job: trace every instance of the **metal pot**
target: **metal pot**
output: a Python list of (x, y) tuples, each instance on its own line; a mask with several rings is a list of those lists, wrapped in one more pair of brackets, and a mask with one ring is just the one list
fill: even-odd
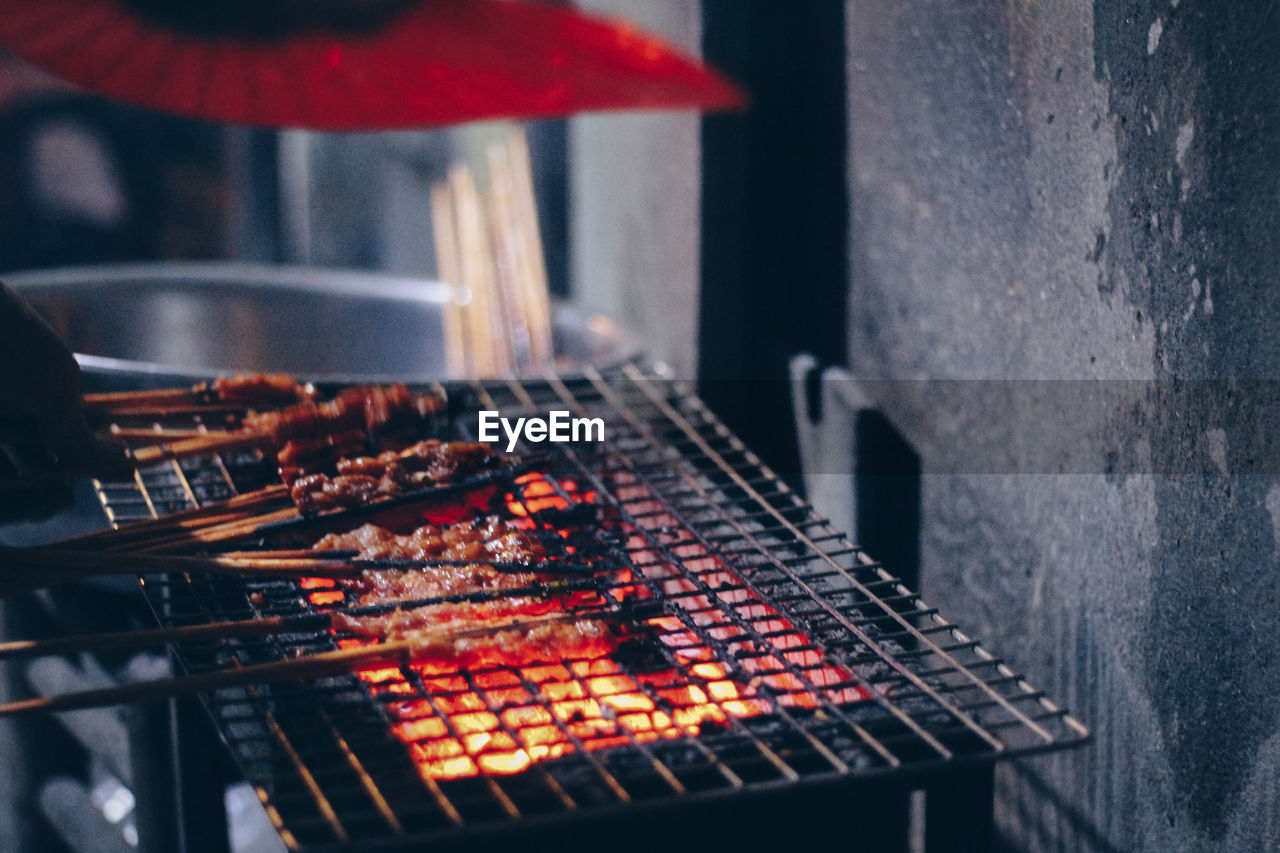
[[(226, 372), (285, 372), (320, 381), (427, 381), (454, 377), (447, 372), (442, 333), (442, 312), (450, 290), (441, 282), (377, 273), (224, 262), (168, 262), (55, 269), (8, 274), (2, 277), (44, 316), (78, 355), (89, 388), (125, 387), (165, 380), (195, 379)], [(637, 354), (617, 325), (599, 315), (588, 315), (566, 304), (557, 304), (552, 317), (559, 369), (573, 373), (573, 364), (605, 365)]]

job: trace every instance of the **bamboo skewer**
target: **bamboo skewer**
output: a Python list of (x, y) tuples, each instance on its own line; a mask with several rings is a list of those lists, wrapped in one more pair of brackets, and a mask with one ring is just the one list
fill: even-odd
[(539, 230), (529, 154), (523, 131), (515, 129), (503, 140), (486, 147), (487, 186), (481, 188), (472, 169), (462, 163), (450, 169), (447, 178), (431, 188), (431, 207), (438, 276), (454, 288), (454, 298), (445, 313), (445, 338), (451, 366), (463, 365), (467, 374), (480, 377), (505, 376), (520, 368), (544, 366), (554, 361), (547, 274)]
[[(204, 527), (176, 532), (171, 535), (149, 540), (137, 550), (144, 552), (151, 552), (178, 547), (212, 544), (250, 537), (260, 532), (269, 525), (291, 520), (303, 518), (296, 506), (289, 506), (272, 512), (250, 516)], [(315, 516), (315, 518), (325, 518), (325, 516)]]
[(270, 432), (243, 430), (242, 431), (207, 433), (194, 437), (168, 441), (129, 450), (131, 461), (137, 465), (144, 465), (180, 458), (186, 456), (211, 454), (227, 450), (269, 446), (276, 443), (276, 438)]
[(117, 420), (144, 418), (156, 420), (164, 420), (168, 418), (198, 416), (207, 417), (215, 415), (230, 415), (243, 412), (254, 407), (248, 403), (226, 403), (194, 404), (142, 404), (105, 410), (89, 410), (89, 416), (100, 418), (107, 415)]
[(124, 554), (116, 552), (69, 552), (44, 549), (25, 549), (7, 554), (0, 572), (0, 596), (9, 596), (42, 588), (97, 577), (165, 572), (194, 572), (242, 576), (249, 575), (274, 575), (285, 577), (313, 576), (339, 579), (357, 577), (364, 567), (330, 560), (240, 560), (217, 557), (165, 557), (143, 554)]
[[(227, 559), (226, 554), (219, 558), (228, 570), (242, 568), (248, 573), (259, 567), (272, 572), (294, 571), (302, 576), (337, 577), (343, 569), (359, 571), (367, 569), (417, 569), (486, 566), (504, 573), (529, 573), (579, 575), (600, 570), (587, 564), (576, 564), (569, 561), (548, 561), (528, 562), (457, 558), (370, 558), (349, 556), (349, 552), (334, 552), (312, 551), (309, 556), (297, 556), (256, 558), (241, 556)], [(241, 555), (255, 552), (235, 552)], [(339, 556), (324, 556), (332, 552)]]
[(335, 552), (335, 556), (326, 556), (326, 552), (312, 552), (307, 556), (277, 556), (265, 551), (266, 556), (164, 556), (149, 554), (96, 553), (34, 548), (9, 551), (0, 574), (0, 595), (9, 595), (53, 585), (95, 577), (170, 572), (191, 572), (240, 576), (322, 577), (333, 579), (352, 579), (369, 569), (417, 570), (474, 566), (487, 566), (504, 573), (552, 573), (564, 575), (582, 575), (597, 571), (591, 565), (554, 561), (525, 562), (476, 559), (412, 558), (393, 559), (352, 557), (348, 552)]
[(490, 177), (487, 209), (492, 241), (491, 245), (497, 261), (495, 265), (499, 295), (505, 308), (507, 328), (517, 364), (528, 365), (532, 362), (532, 350), (528, 323), (529, 309), (523, 273), (521, 235), (516, 224), (515, 206), (512, 198), (515, 182), (512, 176), (506, 147), (500, 143), (488, 146), (487, 155)]
[(125, 428), (113, 425), (109, 431), (110, 436), (114, 438), (131, 441), (143, 441), (160, 442), (178, 439), (192, 438), (204, 435), (218, 434), (222, 432), (195, 428), (170, 429)]
[(328, 614), (317, 613), (302, 615), (267, 617), (252, 619), (217, 622), (195, 625), (93, 634), (74, 635), (37, 640), (14, 640), (0, 643), (0, 659), (16, 659), (33, 658), (109, 649), (131, 649), (152, 648), (171, 643), (227, 640), (236, 638), (286, 633), (290, 630), (326, 629), (330, 621)]
[[(199, 383), (186, 387), (91, 393), (82, 395), (82, 404), (87, 410), (107, 409), (114, 413), (123, 409), (158, 406), (223, 404), (241, 409), (258, 405), (277, 405), (290, 403), (309, 396), (314, 392), (314, 385), (301, 385), (286, 375), (243, 374), (238, 377), (230, 377), (225, 386), (222, 380)], [(292, 383), (292, 388), (288, 387), (283, 383)]]
[[(240, 638), (330, 629), (332, 613), (319, 612), (213, 622), (202, 624), (67, 636), (36, 640), (17, 640), (0, 642), (0, 659), (25, 659), (104, 649), (152, 648), (173, 643), (232, 640)], [(482, 590), (443, 597), (395, 601), (343, 609), (347, 616), (374, 616), (396, 610), (414, 610), (447, 603), (481, 602), (507, 598), (556, 595), (595, 590), (598, 585), (592, 580), (561, 580), (514, 589)]]
[(528, 328), (532, 362), (538, 366), (550, 364), (554, 357), (549, 299), (549, 285), (537, 216), (528, 143), (524, 131), (516, 127), (507, 138), (507, 155), (510, 165), (517, 232), (520, 236), (518, 243), (522, 250), (519, 256), (522, 272), (520, 279), (524, 286), (525, 320)]
[(351, 672), (353, 667), (393, 663), (406, 666), (415, 659), (429, 659), (431, 646), (443, 646), (464, 638), (496, 634), (506, 631), (530, 629), (558, 622), (617, 618), (621, 611), (606, 611), (567, 613), (449, 631), (424, 632), (412, 640), (403, 640), (329, 651), (283, 660), (241, 666), (194, 675), (173, 677), (67, 694), (40, 697), (0, 704), (0, 717), (33, 712), (57, 712), (112, 705), (288, 680), (298, 680)]
[[(117, 435), (150, 442), (147, 446), (130, 448), (128, 458), (136, 465), (144, 465), (196, 454), (211, 454), (227, 450), (254, 447), (269, 448), (286, 443), (292, 436), (293, 425), (281, 431), (274, 420), (252, 424), (242, 423), (239, 429), (185, 431), (172, 435), (136, 429), (124, 429), (115, 424), (112, 428)], [(316, 404), (309, 401), (290, 403), (275, 410), (279, 423), (290, 424), (296, 414), (311, 426), (332, 430), (339, 429), (337, 422), (348, 416), (349, 412), (330, 403)], [(158, 418), (179, 413), (183, 407), (159, 406), (153, 416)], [(423, 415), (440, 410), (446, 402), (438, 398), (430, 401), (432, 409), (418, 411)], [(137, 414), (141, 409), (116, 410), (116, 414)], [(379, 424), (370, 421), (365, 423), (371, 434)], [(241, 410), (253, 405), (238, 404)], [(418, 405), (417, 401), (410, 399), (411, 405)], [(363, 405), (367, 406), (370, 400), (364, 400)], [(310, 407), (301, 410), (304, 403)], [(343, 426), (343, 430), (355, 428)]]
[(274, 484), (221, 501), (151, 519), (132, 522), (117, 528), (99, 531), (57, 541), (54, 546), (72, 548), (90, 546), (115, 548), (124, 547), (132, 541), (149, 537), (166, 536), (177, 532), (211, 526), (233, 520), (251, 517), (270, 503), (289, 499), (289, 489), (282, 484)]
[(147, 520), (132, 523), (95, 535), (102, 538), (127, 538), (131, 535), (159, 529), (197, 525), (200, 521), (225, 514), (258, 512), (265, 504), (289, 498), (289, 489), (283, 483), (269, 485), (257, 490), (242, 493), (221, 501)]
[(418, 501), (424, 501), (461, 491), (485, 488), (497, 482), (500, 476), (514, 477), (538, 463), (540, 457), (532, 456), (482, 475), (457, 481), (440, 483), (416, 491), (382, 497), (366, 503), (305, 517), (292, 503), (267, 513), (260, 512), (273, 503), (289, 499), (289, 488), (283, 485), (273, 485), (223, 501), (157, 518), (132, 523), (113, 530), (99, 531), (58, 541), (56, 546), (75, 548), (91, 546), (119, 550), (125, 548), (143, 552), (227, 542), (261, 533), (271, 525), (292, 521), (312, 520), (327, 523), (339, 521), (354, 515), (371, 514)]
[(459, 300), (462, 283), (454, 206), (449, 185), (442, 183), (431, 188), (431, 202), (434, 248), (436, 253), (439, 278), (450, 287), (451, 293), (443, 312), (443, 337), (445, 345), (447, 368), (452, 376), (462, 376), (473, 374), (475, 369), (468, 342), (467, 326)]
[(450, 170), (449, 180), (455, 204), (458, 239), (461, 255), (461, 276), (471, 295), (467, 313), (470, 321), (470, 341), (475, 351), (477, 373), (481, 376), (501, 375), (512, 371), (509, 337), (504, 333), (505, 326), (501, 304), (495, 291), (496, 272), (484, 206), (480, 198), (473, 173), (467, 167), (457, 166)]
[(202, 388), (207, 390), (207, 382), (188, 388), (172, 388), (94, 393), (90, 393), (82, 395), (82, 405), (87, 408), (112, 408), (154, 404), (158, 405), (170, 403), (191, 403), (198, 400)]

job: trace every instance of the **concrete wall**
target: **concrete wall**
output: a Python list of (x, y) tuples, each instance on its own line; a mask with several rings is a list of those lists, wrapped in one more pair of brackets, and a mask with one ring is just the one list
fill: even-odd
[[(1235, 412), (1172, 392), (1162, 380), (1177, 377), (1280, 378), (1280, 3), (1189, 0), (853, 0), (847, 3), (851, 205), (850, 362), (863, 377), (1152, 379), (1139, 406), (1115, 411), (1096, 428), (1097, 468), (1070, 475), (1037, 472), (926, 476), (923, 483), (922, 584), (926, 595), (1090, 724), (1097, 738), (1084, 749), (1023, 762), (1000, 772), (1001, 829), (1027, 850), (1280, 850), (1280, 565), (1280, 478), (1235, 473), (1256, 439), (1247, 404)], [(906, 391), (881, 402), (920, 452), (926, 470), (947, 439), (928, 425), (929, 401)], [(967, 409), (976, 416), (991, 406), (987, 384), (976, 384)], [(1105, 473), (1114, 448), (1130, 454), (1129, 474)], [(1171, 467), (1183, 463), (1211, 474), (1173, 476)], [(1004, 442), (1035, 440), (1012, 427)]]
[[(650, 354), (667, 361), (681, 378), (693, 379), (696, 370), (701, 191), (700, 116), (694, 111), (585, 115), (569, 121), (569, 236), (572, 297), (590, 309), (601, 311), (641, 335)], [(607, 17), (624, 18), (696, 55), (700, 52), (701, 20), (699, 0), (665, 0), (659, 3), (629, 3), (622, 0), (582, 0), (576, 4), (587, 11)]]

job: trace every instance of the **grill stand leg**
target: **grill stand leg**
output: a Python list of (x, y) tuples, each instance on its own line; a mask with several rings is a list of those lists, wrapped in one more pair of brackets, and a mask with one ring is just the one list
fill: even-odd
[(957, 773), (925, 788), (925, 853), (976, 853), (993, 850), (995, 843), (994, 818), (994, 766), (987, 766), (979, 769)]
[(173, 742), (168, 736), (169, 703), (162, 701), (131, 706), (124, 712), (129, 734), (133, 790), (136, 800), (135, 820), (137, 824), (139, 853), (165, 853), (179, 849), (180, 842), (175, 793)]
[(857, 838), (856, 850), (871, 853), (906, 853), (909, 848), (910, 792), (900, 790), (895, 787), (888, 787), (884, 791), (859, 795), (857, 802), (865, 818), (856, 823), (851, 836)]
[(185, 853), (229, 853), (230, 847), (225, 802), (226, 774), (224, 770), (225, 757), (207, 716), (197, 698), (181, 698), (170, 702), (177, 771), (177, 802), (183, 843), (180, 849)]

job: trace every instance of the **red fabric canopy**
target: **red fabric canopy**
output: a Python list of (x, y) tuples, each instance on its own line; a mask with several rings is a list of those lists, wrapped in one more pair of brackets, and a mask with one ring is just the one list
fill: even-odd
[(413, 5), (373, 32), (343, 33), (315, 28), (270, 40), (186, 33), (137, 15), (117, 0), (0, 0), (0, 46), (67, 81), (111, 98), (172, 113), (240, 124), (343, 130), (437, 126), (485, 118), (561, 116), (580, 111), (646, 108), (724, 109), (743, 106), (745, 97), (731, 82), (663, 42), (626, 24), (589, 17), (569, 8), (508, 0), (431, 0)]

